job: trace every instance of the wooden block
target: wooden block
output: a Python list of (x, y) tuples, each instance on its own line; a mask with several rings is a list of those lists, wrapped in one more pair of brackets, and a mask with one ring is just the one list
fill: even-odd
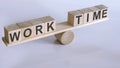
[(12, 24), (8, 26), (5, 26), (4, 29), (5, 41), (10, 44), (13, 43), (20, 41), (21, 41), (21, 29), (19, 29), (19, 28), (16, 24)]
[(95, 7), (101, 10), (101, 18), (103, 19), (108, 17), (108, 7), (107, 7), (103, 5), (99, 5), (95, 6)]
[(41, 18), (36, 19), (30, 20), (30, 22), (33, 26), (33, 35), (35, 36), (39, 36), (45, 33), (44, 30), (45, 32), (45, 24), (46, 23), (42, 22)]
[(64, 45), (66, 45), (70, 43), (71, 43), (74, 38), (74, 33), (71, 31), (65, 31), (67, 32), (63, 32), (55, 35), (55, 36), (60, 43)]
[(45, 24), (45, 28), (44, 26), (45, 30), (44, 32), (47, 33), (55, 31), (56, 27), (56, 23), (55, 19), (49, 16), (46, 16), (41, 18), (42, 22), (46, 23)]
[(92, 14), (92, 18), (93, 22), (96, 21), (101, 20), (101, 13), (100, 9), (99, 9), (95, 7), (90, 7), (90, 9), (91, 9), (93, 13)]
[(89, 9), (89, 8), (85, 8), (78, 11), (81, 11), (84, 15), (84, 24), (85, 24), (89, 23), (93, 21), (92, 18), (92, 12), (93, 14), (92, 10)]
[(83, 24), (84, 23), (83, 20), (83, 13), (77, 10), (73, 11), (68, 12), (68, 24), (73, 26), (77, 26)]
[(34, 36), (33, 33), (33, 27), (31, 23), (29, 22), (31, 21), (25, 21), (27, 22), (17, 23), (17, 24), (21, 30), (22, 36), (22, 40), (25, 40), (30, 38)]

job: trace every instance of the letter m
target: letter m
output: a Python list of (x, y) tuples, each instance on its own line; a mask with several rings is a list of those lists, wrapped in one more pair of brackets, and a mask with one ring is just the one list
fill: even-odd
[(93, 21), (96, 20), (100, 19), (101, 17), (101, 11), (95, 11), (97, 12), (93, 12)]

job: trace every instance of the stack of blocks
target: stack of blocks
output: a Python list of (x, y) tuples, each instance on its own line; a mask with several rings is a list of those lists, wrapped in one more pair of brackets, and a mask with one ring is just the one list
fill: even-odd
[(53, 18), (49, 16), (45, 16), (47, 17), (43, 17), (41, 18), (35, 19), (28, 21), (27, 21), (20, 23), (13, 24), (8, 26), (4, 27), (5, 39), (7, 42), (8, 43), (13, 43), (29, 39), (33, 37), (39, 36), (45, 34), (45, 33), (49, 33), (55, 31), (56, 27), (55, 23), (56, 23), (54, 18)]
[(96, 6), (87, 8), (79, 10), (72, 11), (68, 12), (68, 24), (72, 25), (73, 26), (78, 26), (84, 24), (91, 23), (95, 21), (101, 20), (108, 17), (107, 16), (108, 11), (107, 13), (108, 9), (106, 6), (102, 5), (98, 5)]
[[(18, 23), (6, 26), (5, 28), (4, 26), (4, 32), (5, 36), (4, 39), (5, 39), (8, 44), (9, 42), (9, 44), (18, 42), (30, 39), (31, 38), (41, 36), (45, 34), (48, 34), (52, 32), (56, 31), (56, 23), (55, 19), (49, 16), (45, 16), (45, 17), (34, 19), (20, 23)], [(86, 24), (92, 23), (96, 21), (98, 21), (104, 19), (108, 17), (108, 8), (106, 6), (102, 5), (97, 5), (97, 6), (86, 8), (79, 10), (72, 11), (68, 12), (68, 25), (74, 27)]]

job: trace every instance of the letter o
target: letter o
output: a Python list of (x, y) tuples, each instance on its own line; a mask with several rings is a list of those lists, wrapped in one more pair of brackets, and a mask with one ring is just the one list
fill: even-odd
[(24, 37), (28, 37), (31, 36), (32, 32), (33, 31), (29, 28), (28, 28), (26, 29), (25, 29), (24, 33)]

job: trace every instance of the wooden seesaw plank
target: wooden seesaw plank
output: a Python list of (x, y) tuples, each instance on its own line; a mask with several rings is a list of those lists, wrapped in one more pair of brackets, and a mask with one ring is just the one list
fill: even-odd
[(7, 46), (11, 46), (23, 43), (28, 42), (34, 40), (35, 40), (49, 36), (61, 33), (67, 31), (75, 29), (84, 27), (90, 25), (102, 22), (103, 21), (108, 20), (108, 18), (105, 18), (98, 21), (95, 21), (91, 23), (83, 24), (75, 27), (70, 25), (69, 26), (67, 22), (64, 22), (56, 24), (56, 30), (53, 32), (47, 33), (43, 35), (35, 37), (32, 37), (28, 39), (20, 41), (15, 43), (10, 43), (12, 44), (7, 43), (7, 42), (3, 36), (2, 39)]
[[(76, 10), (68, 12), (68, 18), (67, 22), (64, 22), (56, 24), (56, 23), (55, 19), (50, 16), (46, 16), (41, 18), (34, 19), (20, 23), (17, 23), (11, 26), (12, 25), (5, 26), (4, 28), (5, 36), (2, 38), (6, 45), (9, 46), (10, 46), (26, 42), (42, 38), (53, 35), (54, 35), (58, 34), (57, 35), (61, 34), (61, 38), (63, 35), (60, 33), (64, 33), (66, 32), (74, 29), (83, 27), (89, 25), (93, 24), (98, 23), (107, 19), (108, 19), (108, 7), (107, 7), (103, 5), (96, 5), (98, 6), (88, 7), (90, 8), (85, 8), (80, 10)], [(68, 35), (64, 36), (64, 37), (68, 37), (66, 36)]]

